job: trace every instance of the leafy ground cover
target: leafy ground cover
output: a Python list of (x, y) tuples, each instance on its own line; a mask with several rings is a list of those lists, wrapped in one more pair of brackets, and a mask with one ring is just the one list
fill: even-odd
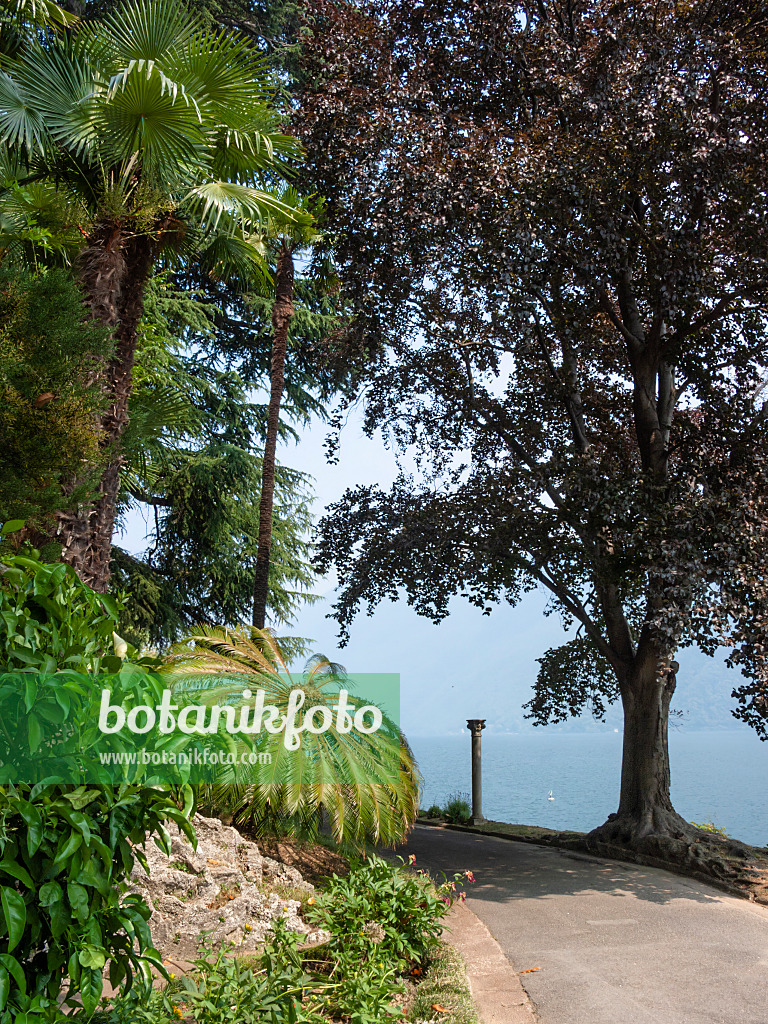
[(92, 1024), (127, 1024), (136, 1020), (146, 1024), (244, 1022), (269, 1021), (273, 1024), (319, 1024), (336, 1020), (351, 1024), (382, 1024), (389, 1021), (442, 1019), (452, 1024), (475, 1024), (461, 956), (439, 942), (443, 918), (454, 901), (463, 898), (462, 883), (473, 881), (469, 870), (437, 884), (422, 870), (412, 870), (413, 864), (393, 863), (372, 854), (363, 861), (351, 862), (347, 874), (333, 873), (302, 906), (302, 915), (316, 927), (326, 929), (331, 937), (321, 945), (303, 949), (300, 936), (288, 930), (284, 921), (277, 919), (262, 952), (239, 958), (233, 948), (203, 948), (187, 977), (172, 977), (161, 988), (139, 985), (101, 1007)]

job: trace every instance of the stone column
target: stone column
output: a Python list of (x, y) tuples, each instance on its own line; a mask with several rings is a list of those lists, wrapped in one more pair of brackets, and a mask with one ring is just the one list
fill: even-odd
[(471, 730), (472, 742), (472, 810), (471, 824), (478, 824), (485, 820), (482, 811), (482, 778), (481, 755), (481, 732), (485, 728), (486, 720), (482, 719), (469, 719), (466, 727)]

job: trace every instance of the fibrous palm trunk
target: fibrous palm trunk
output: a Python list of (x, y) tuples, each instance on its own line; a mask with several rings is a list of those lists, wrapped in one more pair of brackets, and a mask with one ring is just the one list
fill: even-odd
[(262, 471), (262, 485), (259, 512), (258, 544), (254, 586), (252, 623), (263, 630), (265, 624), (268, 593), (275, 482), (276, 450), (283, 390), (289, 326), (293, 314), (294, 274), (293, 249), (284, 243), (279, 254), (276, 275), (276, 297), (272, 314), (273, 336), (270, 383), (270, 399)]
[(114, 353), (102, 376), (109, 403), (101, 421), (103, 449), (106, 463), (98, 487), (98, 497), (93, 501), (58, 515), (57, 539), (62, 545), (62, 559), (74, 567), (81, 579), (99, 592), (106, 592), (110, 573), (111, 546), (120, 482), (121, 465), (120, 440), (128, 424), (128, 404), (131, 392), (138, 325), (143, 313), (145, 287), (153, 262), (153, 245), (150, 235), (126, 234), (118, 223), (108, 220), (95, 229), (82, 256), (80, 277), (95, 318), (112, 330), (115, 341)]

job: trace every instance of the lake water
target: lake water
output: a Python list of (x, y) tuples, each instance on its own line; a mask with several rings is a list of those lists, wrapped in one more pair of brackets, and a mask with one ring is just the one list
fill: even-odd
[[(562, 734), (536, 732), (504, 735), (483, 734), (483, 810), (486, 817), (501, 821), (583, 831), (599, 826), (618, 806), (622, 735), (616, 733)], [(713, 821), (734, 837), (759, 847), (768, 844), (768, 745), (749, 732), (679, 732), (670, 734), (670, 751), (673, 805), (688, 821)], [(442, 803), (455, 792), (471, 792), (470, 734), (462, 736), (409, 738), (424, 778), (421, 808)], [(549, 790), (556, 800), (548, 801)]]

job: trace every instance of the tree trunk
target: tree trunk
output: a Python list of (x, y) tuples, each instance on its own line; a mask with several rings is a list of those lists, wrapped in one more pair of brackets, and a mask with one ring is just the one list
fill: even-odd
[(259, 512), (258, 544), (253, 596), (253, 625), (261, 629), (265, 627), (271, 549), (275, 479), (276, 451), (282, 395), (284, 388), (284, 376), (289, 325), (293, 314), (294, 272), (293, 249), (283, 243), (278, 259), (276, 275), (276, 298), (272, 314), (273, 336), (270, 383), (271, 387), (266, 436), (262, 468), (262, 485)]
[(660, 676), (658, 658), (652, 657), (635, 664), (621, 684), (625, 721), (619, 810), (602, 825), (571, 845), (594, 853), (668, 868), (701, 877), (741, 884), (752, 869), (754, 858), (751, 850), (739, 842), (699, 830), (675, 812), (670, 799), (670, 772), (668, 746), (668, 722), (670, 702), (674, 692), (677, 663), (672, 661), (672, 672)]
[(109, 404), (101, 420), (102, 436), (101, 445), (106, 457), (106, 466), (99, 482), (99, 497), (94, 501), (58, 515), (57, 538), (63, 547), (62, 559), (73, 566), (82, 580), (99, 592), (105, 592), (109, 582), (111, 549), (122, 462), (119, 444), (129, 420), (128, 405), (131, 392), (138, 326), (144, 307), (144, 291), (153, 261), (153, 243), (148, 234), (125, 236), (117, 223), (106, 223), (96, 229), (81, 259), (81, 277), (95, 318), (113, 329), (115, 350), (104, 377)]
[(623, 695), (624, 717), (624, 731), (620, 798), (618, 817), (631, 823), (636, 837), (678, 828), (682, 820), (674, 810), (670, 797), (670, 772), (668, 742), (669, 709), (675, 686), (674, 671), (659, 679), (658, 659), (652, 657), (632, 671)]
[(672, 670), (663, 671), (658, 657), (652, 655), (637, 659), (620, 684), (624, 713), (624, 729), (620, 796), (618, 812), (609, 816), (607, 822), (586, 836), (586, 846), (596, 852), (616, 853), (617, 849), (638, 852), (661, 861), (679, 859), (682, 851), (697, 838), (697, 831), (675, 811), (670, 798), (670, 771), (668, 741), (669, 710), (676, 683), (677, 662), (671, 662)]

